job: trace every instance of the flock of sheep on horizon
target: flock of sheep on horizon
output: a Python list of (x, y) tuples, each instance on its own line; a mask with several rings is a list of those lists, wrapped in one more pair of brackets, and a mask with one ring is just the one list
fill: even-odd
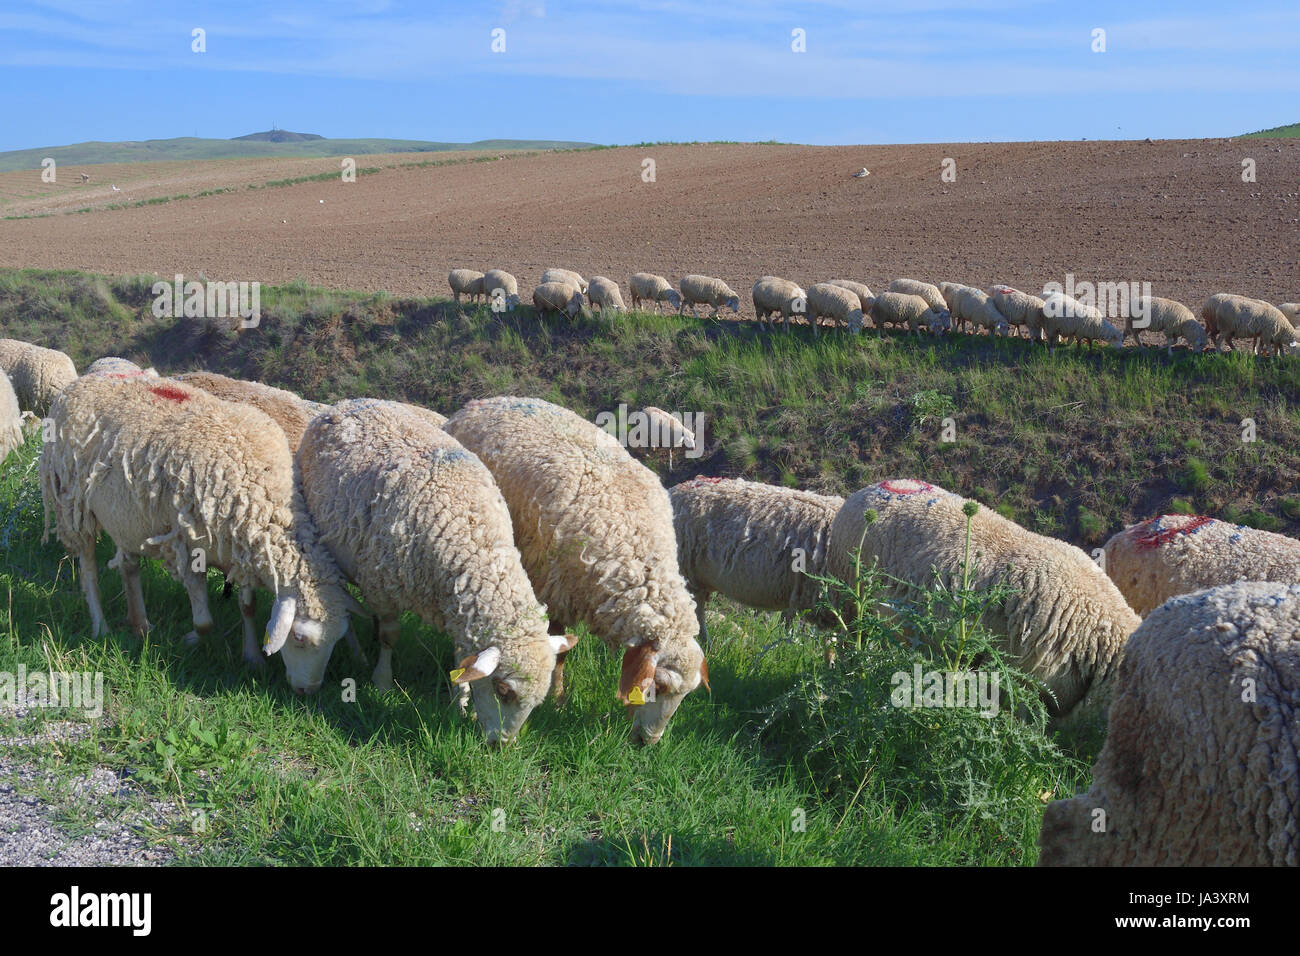
[[(1221, 338), (1231, 351), (1234, 338), (1252, 339), (1255, 354), (1300, 350), (1300, 303), (1273, 303), (1225, 292), (1210, 296), (1201, 307), (1201, 324), (1189, 307), (1173, 299), (1142, 295), (1129, 304), (1122, 328), (1111, 323), (1101, 311), (1057, 290), (1045, 289), (1040, 297), (999, 283), (984, 289), (953, 282), (931, 283), (909, 278), (894, 279), (879, 296), (863, 283), (841, 278), (813, 284), (805, 291), (797, 282), (774, 276), (761, 276), (752, 287), (752, 302), (759, 322), (768, 326), (777, 315), (787, 330), (793, 317), (807, 320), (816, 336), (822, 320), (856, 333), (871, 319), (877, 329), (895, 325), (916, 335), (985, 330), (990, 335), (1026, 334), (1033, 341), (1056, 345), (1060, 340), (1121, 347), (1130, 335), (1141, 346), (1139, 331), (1162, 332), (1169, 353), (1181, 338), (1193, 352), (1210, 346), (1219, 351)], [(663, 275), (635, 272), (628, 281), (633, 309), (650, 302), (661, 312), (665, 304), (682, 314), (687, 307), (698, 317), (697, 306), (711, 306), (713, 319), (725, 308), (739, 314), (741, 298), (721, 279), (693, 274), (682, 277), (679, 293)], [(618, 283), (600, 275), (588, 281), (570, 269), (547, 268), (531, 299), (538, 312), (555, 311), (571, 318), (590, 310), (626, 311)], [(497, 311), (510, 311), (519, 304), (518, 279), (501, 268), (484, 273), (458, 267), (447, 275), (457, 305), (462, 296), (493, 302)]]
[[(350, 614), (373, 617), (380, 648), (374, 683), (390, 688), (398, 618), (406, 610), (452, 638), (458, 663), (449, 675), (463, 712), (470, 701), (489, 743), (508, 742), (549, 693), (563, 700), (563, 668), (579, 624), (623, 654), (616, 697), (628, 707), (634, 740), (654, 744), (686, 695), (707, 682), (705, 605), (712, 594), (823, 626), (824, 594), (810, 574), (851, 579), (856, 555), (885, 572), (890, 601), (907, 602), (925, 588), (961, 577), (969, 530), (972, 588), (1007, 583), (1016, 593), (983, 621), (1042, 687), (1049, 711), (1057, 722), (1109, 714), (1109, 730), (1090, 792), (1046, 808), (1041, 863), (1300, 863), (1300, 773), (1296, 709), (1300, 701), (1300, 540), (1203, 517), (1163, 515), (1122, 530), (1106, 543), (1101, 565), (1074, 545), (1029, 531), (995, 512), (919, 479), (882, 480), (844, 499), (734, 478), (700, 476), (669, 488), (607, 431), (564, 408), (538, 399), (504, 396), (471, 401), (449, 417), (417, 405), (360, 397), (325, 406), (271, 386), (198, 371), (166, 378), (119, 357), (101, 358), (80, 375), (64, 353), (5, 338), (0, 345), (0, 461), (22, 442), (25, 413), (46, 422), (38, 470), (46, 523), (78, 564), (93, 635), (106, 633), (94, 546), (102, 531), (114, 542), (131, 628), (149, 631), (140, 578), (141, 557), (157, 559), (189, 594), (196, 641), (212, 629), (205, 569), (217, 568), (240, 593), (245, 659), (252, 665), (279, 651), (291, 686), (303, 695), (320, 689), (333, 646), (345, 635), (357, 650)], [(262, 643), (255, 630), (257, 588), (274, 598)], [(1141, 722), (1162, 713), (1159, 740)], [(1093, 825), (1098, 806), (1112, 822), (1099, 834)]]

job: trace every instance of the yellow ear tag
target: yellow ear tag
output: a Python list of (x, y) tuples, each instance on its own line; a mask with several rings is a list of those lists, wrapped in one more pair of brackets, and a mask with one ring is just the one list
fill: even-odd
[(457, 668), (449, 672), (450, 681), (454, 682), (460, 678), (466, 671), (466, 668)]
[(628, 703), (634, 705), (644, 705), (646, 702), (643, 692), (639, 686), (634, 686), (628, 694)]
[(271, 640), (271, 636), (268, 629), (264, 633), (263, 649), (269, 647)]

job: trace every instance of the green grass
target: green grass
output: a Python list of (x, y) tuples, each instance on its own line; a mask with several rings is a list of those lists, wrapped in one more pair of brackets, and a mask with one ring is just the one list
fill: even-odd
[(1289, 138), (1300, 137), (1300, 123), (1296, 123), (1267, 129), (1244, 135), (1243, 138)]

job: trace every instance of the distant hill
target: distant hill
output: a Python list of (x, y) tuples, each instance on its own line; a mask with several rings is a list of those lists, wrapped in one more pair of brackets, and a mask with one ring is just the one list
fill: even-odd
[(1246, 134), (1246, 138), (1252, 137), (1267, 138), (1289, 138), (1300, 137), (1300, 123), (1296, 123)]
[[(187, 137), (140, 141), (104, 142), (95, 141), (76, 144), (0, 152), (0, 172), (40, 168), (43, 158), (52, 157), (59, 166), (277, 156), (294, 157), (351, 156), (390, 153), (488, 150), (544, 150), (592, 147), (592, 143), (565, 141), (493, 139), (469, 143), (455, 143), (375, 138), (347, 139), (318, 138), (311, 134), (287, 134), (303, 138), (292, 141), (268, 141), (266, 132), (232, 139), (218, 139)], [(288, 133), (276, 130), (269, 135)]]
[(235, 141), (271, 142), (275, 143), (294, 142), (321, 140), (326, 138), (317, 134), (300, 133), (279, 129), (273, 129), (268, 131), (249, 134), (231, 138)]

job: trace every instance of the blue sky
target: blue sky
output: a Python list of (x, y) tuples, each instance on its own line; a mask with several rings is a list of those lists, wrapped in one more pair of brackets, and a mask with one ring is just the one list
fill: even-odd
[[(386, 0), (190, 3), (11, 0), (0, 11), (0, 151), (85, 141), (201, 136), (228, 137), (276, 126), (325, 135), (468, 141), (485, 138), (550, 138), (615, 143), (694, 139), (777, 140), (819, 144), (1222, 136), (1300, 121), (1300, 2), (1033, 2), (1029, 0), (916, 0), (791, 2), (742, 0), (523, 0), (407, 3)], [(207, 53), (191, 53), (191, 30), (206, 29)], [(505, 29), (505, 53), (491, 52), (492, 29)], [(1106, 53), (1091, 51), (1095, 28), (1106, 30)], [(805, 31), (806, 53), (791, 51), (794, 29)]]

